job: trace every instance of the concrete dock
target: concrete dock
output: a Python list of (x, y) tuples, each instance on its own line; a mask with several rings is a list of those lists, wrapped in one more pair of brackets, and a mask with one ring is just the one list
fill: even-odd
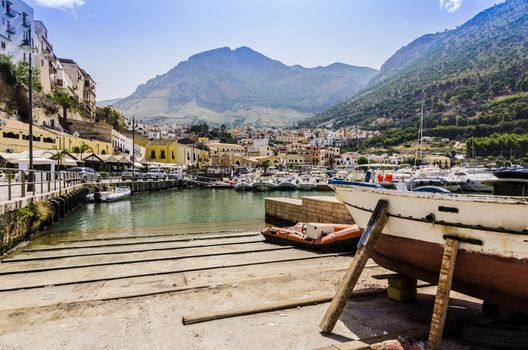
[[(428, 324), (434, 297), (435, 287), (420, 288), (418, 301), (408, 304), (389, 301), (384, 291), (387, 282), (371, 277), (388, 272), (370, 261), (357, 289), (375, 293), (350, 300), (332, 336), (325, 336), (319, 333), (318, 325), (328, 303), (283, 309), (267, 312), (251, 312), (247, 315), (184, 326), (181, 319), (240, 310), (261, 310), (275, 306), (331, 298), (352, 257), (345, 253), (324, 254), (266, 243), (256, 230), (264, 224), (257, 222), (227, 222), (141, 229), (130, 232), (119, 231), (44, 234), (5, 257), (0, 266), (0, 349), (70, 349), (106, 348), (113, 349), (222, 349), (226, 348), (277, 349), (311, 349), (348, 341), (390, 334), (395, 331), (422, 327)], [(479, 302), (455, 294), (450, 319), (475, 313), (480, 307)]]

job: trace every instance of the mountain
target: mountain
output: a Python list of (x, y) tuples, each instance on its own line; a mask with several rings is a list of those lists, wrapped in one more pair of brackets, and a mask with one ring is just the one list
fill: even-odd
[(200, 53), (192, 56), (186, 61), (182, 62), (165, 74), (156, 77), (139, 86), (132, 95), (113, 104), (128, 115), (133, 115), (146, 121), (156, 118), (168, 121), (180, 119), (187, 121), (195, 119), (218, 124), (224, 123), (232, 125), (252, 123), (258, 125), (287, 125), (320, 112), (345, 99), (354, 95), (378, 72), (374, 69), (337, 63), (324, 67), (306, 68), (298, 65), (290, 66), (269, 58), (247, 47), (241, 47), (234, 50), (224, 47)]
[(528, 114), (525, 94), (528, 90), (528, 0), (507, 0), (480, 13), (464, 24), (454, 29), (422, 36), (399, 50), (383, 64), (379, 72), (360, 93), (320, 114), (305, 124), (347, 125), (362, 124), (386, 130), (376, 141), (380, 145), (388, 146), (416, 138), (415, 129), (422, 99), (425, 104), (425, 126), (427, 135), (449, 137), (464, 140), (472, 136), (483, 137), (498, 132), (528, 133)]
[(112, 106), (116, 104), (123, 99), (120, 98), (115, 98), (117, 99), (113, 99), (97, 101), (97, 106), (102, 107), (108, 106)]

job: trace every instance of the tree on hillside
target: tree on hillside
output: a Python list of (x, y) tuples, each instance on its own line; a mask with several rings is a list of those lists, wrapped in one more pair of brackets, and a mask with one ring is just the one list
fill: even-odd
[(61, 123), (63, 128), (67, 130), (68, 126), (67, 122), (68, 114), (69, 109), (75, 106), (75, 101), (72, 99), (73, 98), (64, 92), (57, 89), (52, 97), (52, 100), (61, 106), (63, 111), (62, 115), (62, 119)]
[(362, 156), (357, 159), (357, 164), (360, 165), (364, 165), (369, 163), (369, 161), (367, 157)]
[(122, 130), (126, 127), (126, 123), (124, 115), (117, 110), (109, 106), (104, 107), (96, 109), (96, 122), (102, 122), (112, 126), (115, 130)]

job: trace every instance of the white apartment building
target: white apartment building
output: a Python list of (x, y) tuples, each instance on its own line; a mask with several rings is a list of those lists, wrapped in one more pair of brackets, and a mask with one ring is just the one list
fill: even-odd
[(161, 140), (161, 131), (159, 130), (149, 130), (148, 132), (148, 136), (149, 140)]
[(33, 8), (21, 0), (1, 0), (1, 6), (0, 10), (1, 14), (0, 41), (0, 54), (8, 55), (12, 57), (14, 62), (24, 61), (28, 61), (28, 49), (24, 49), (21, 45), (30, 45), (33, 40)]

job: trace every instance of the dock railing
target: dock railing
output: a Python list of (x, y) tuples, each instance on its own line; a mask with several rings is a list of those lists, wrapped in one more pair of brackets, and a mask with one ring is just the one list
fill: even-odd
[(65, 171), (24, 170), (9, 168), (0, 168), (0, 201), (9, 201), (22, 198), (25, 198), (54, 191), (60, 191), (82, 183), (82, 178), (80, 173), (76, 173)]

